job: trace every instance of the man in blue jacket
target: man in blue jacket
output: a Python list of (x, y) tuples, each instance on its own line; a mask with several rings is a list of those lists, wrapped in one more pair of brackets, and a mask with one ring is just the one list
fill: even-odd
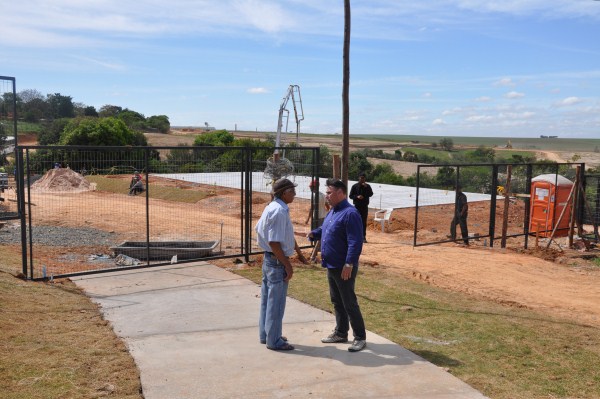
[(347, 201), (347, 187), (340, 179), (328, 179), (326, 183), (327, 187), (326, 196), (331, 208), (324, 221), (323, 225), (312, 231), (307, 236), (312, 240), (321, 240), (321, 250), (322, 266), (327, 268), (327, 272), (331, 301), (335, 310), (336, 326), (333, 332), (329, 336), (322, 339), (322, 343), (344, 343), (348, 341), (348, 333), (351, 325), (354, 337), (352, 345), (347, 349), (351, 352), (358, 352), (366, 347), (366, 332), (364, 322), (355, 293), (355, 281), (358, 269), (358, 265), (363, 243), (363, 228), (361, 216), (355, 207)]

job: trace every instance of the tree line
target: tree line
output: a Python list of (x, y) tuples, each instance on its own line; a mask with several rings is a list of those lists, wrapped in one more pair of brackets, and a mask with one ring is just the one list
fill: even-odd
[(165, 115), (155, 115), (147, 118), (142, 114), (133, 110), (114, 105), (104, 105), (98, 110), (93, 106), (78, 102), (74, 102), (71, 96), (55, 93), (43, 95), (40, 91), (33, 89), (28, 89), (17, 92), (15, 100), (12, 93), (4, 93), (0, 98), (0, 119), (8, 120), (12, 119), (13, 102), (16, 102), (16, 110), (19, 121), (34, 123), (41, 123), (47, 125), (59, 119), (86, 118), (98, 118), (115, 117), (123, 120), (130, 129), (138, 131), (155, 131), (168, 134), (170, 127), (169, 117)]

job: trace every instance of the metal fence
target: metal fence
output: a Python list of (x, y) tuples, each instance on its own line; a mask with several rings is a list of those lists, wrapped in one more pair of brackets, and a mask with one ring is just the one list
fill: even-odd
[(598, 225), (600, 224), (600, 175), (586, 175), (584, 181), (583, 189), (585, 194), (583, 197), (583, 202), (580, 210), (582, 215), (581, 217), (584, 224), (591, 226), (592, 230), (586, 237), (591, 238), (597, 242), (600, 241), (600, 237), (598, 229)]
[[(417, 187), (413, 245), (418, 246), (462, 241), (460, 225), (456, 226), (455, 240), (452, 238), (451, 225), (455, 214), (456, 186), (460, 186), (468, 198), (468, 211), (467, 224), (469, 245), (492, 246), (500, 239), (503, 245), (527, 248), (531, 227), (531, 194), (532, 179), (542, 175), (555, 176), (550, 179), (557, 179), (561, 176), (574, 182), (578, 165), (580, 168), (580, 179), (583, 179), (584, 164), (574, 164), (536, 163), (534, 164), (486, 164), (433, 166), (429, 165), (419, 165), (417, 175)], [(541, 227), (537, 225), (535, 229), (538, 236), (548, 237), (554, 233), (559, 236), (566, 234), (565, 227), (546, 224)], [(551, 210), (556, 212), (556, 220), (564, 203), (549, 198)], [(575, 213), (581, 226), (583, 201), (579, 201), (580, 206)]]
[(17, 135), (16, 92), (15, 77), (0, 76), (0, 179), (0, 222), (4, 220), (18, 219), (20, 214), (17, 201), (17, 189), (14, 169), (7, 168), (8, 163), (7, 158), (9, 154), (13, 153)]
[[(29, 278), (38, 279), (158, 265), (192, 260), (250, 256), (263, 251), (256, 246), (253, 229), (264, 208), (271, 201), (272, 164), (273, 148), (229, 147), (94, 147), (18, 146), (17, 153), (23, 160), (23, 200), (25, 211), (22, 230), (16, 221), (0, 231), (0, 244), (18, 245), (23, 237), (27, 242), (23, 272)], [(290, 205), (290, 213), (301, 234), (311, 227), (304, 224), (313, 200), (319, 200), (309, 192), (308, 182), (319, 173), (319, 148), (280, 149), (280, 156), (292, 169), (283, 171), (298, 184), (296, 200)], [(143, 191), (130, 189), (135, 172), (140, 173)], [(310, 246), (309, 241), (299, 235), (297, 239), (300, 246)]]

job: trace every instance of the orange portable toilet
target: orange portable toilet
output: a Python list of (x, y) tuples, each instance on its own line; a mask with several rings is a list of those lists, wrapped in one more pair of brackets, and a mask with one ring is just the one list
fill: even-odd
[(531, 199), (530, 220), (529, 233), (537, 233), (539, 228), (539, 237), (550, 237), (555, 227), (556, 227), (555, 237), (567, 236), (570, 221), (571, 207), (567, 207), (561, 220), (558, 220), (566, 205), (571, 190), (574, 183), (568, 179), (560, 175), (552, 174), (544, 174), (533, 178), (531, 184)]

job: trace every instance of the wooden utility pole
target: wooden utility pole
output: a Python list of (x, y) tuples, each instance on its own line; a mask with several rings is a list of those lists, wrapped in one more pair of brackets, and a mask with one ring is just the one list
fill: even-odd
[(340, 157), (338, 154), (334, 154), (333, 157), (333, 166), (332, 177), (338, 179), (340, 178)]
[(349, 154), (349, 92), (350, 70), (350, 42), (351, 20), (350, 0), (344, 0), (344, 35), (343, 58), (343, 88), (342, 99), (343, 103), (342, 146), (342, 156), (341, 179), (347, 186), (348, 182)]

